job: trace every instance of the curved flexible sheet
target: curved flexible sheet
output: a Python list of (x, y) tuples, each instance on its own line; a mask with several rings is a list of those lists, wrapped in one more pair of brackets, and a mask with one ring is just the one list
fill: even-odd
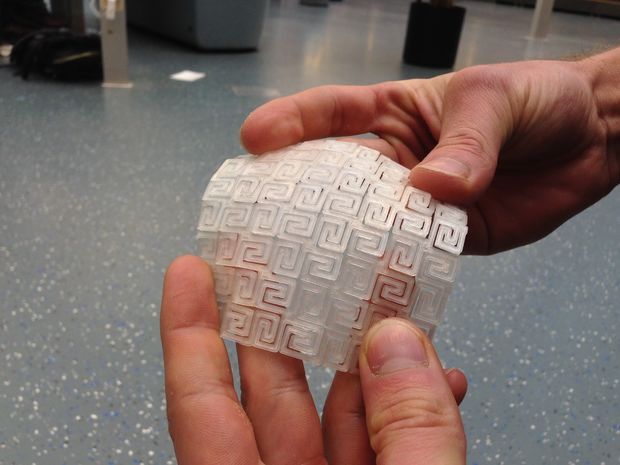
[(408, 170), (378, 152), (355, 144), (331, 140), (304, 143), (257, 157), (246, 155), (227, 160), (214, 175), (206, 188), (198, 230), (199, 254), (213, 266), (221, 318), (221, 336), (239, 343), (285, 354), (342, 371), (355, 371), (358, 351), (363, 335), (373, 323), (383, 318), (397, 316), (411, 319), (431, 336), (441, 319), (456, 273), (467, 230), (467, 215), (462, 209), (433, 200), (429, 194), (408, 185)]

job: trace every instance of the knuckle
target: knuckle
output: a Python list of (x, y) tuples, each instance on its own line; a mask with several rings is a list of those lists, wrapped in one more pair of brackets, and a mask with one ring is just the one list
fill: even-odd
[(436, 147), (436, 153), (441, 153), (450, 158), (458, 160), (465, 165), (471, 170), (477, 173), (482, 173), (493, 172), (497, 163), (498, 155), (496, 150), (488, 143), (475, 134), (475, 129), (474, 132), (460, 131), (456, 134), (450, 136), (446, 136)]
[(167, 417), (169, 434), (174, 442), (177, 425), (182, 422), (188, 412), (192, 412), (195, 408), (203, 402), (204, 394), (200, 392), (186, 392), (179, 394), (171, 389), (167, 389), (168, 395), (166, 407), (166, 413)]
[(419, 112), (418, 104), (421, 101), (429, 100), (429, 96), (423, 94), (429, 90), (420, 86), (412, 85), (410, 81), (407, 84), (402, 81), (391, 81), (374, 84), (368, 88), (373, 101), (372, 106), (375, 120), (387, 124), (387, 121), (392, 121), (405, 119), (408, 120), (409, 116)]
[(456, 72), (450, 82), (451, 87), (456, 87), (460, 91), (466, 90), (470, 91), (475, 90), (503, 90), (509, 88), (513, 79), (512, 74), (500, 66), (494, 65), (479, 65), (468, 67)]
[(266, 401), (273, 402), (280, 402), (284, 397), (293, 396), (306, 395), (309, 391), (308, 385), (306, 379), (296, 374), (293, 374), (272, 380), (257, 380), (241, 379), (241, 392), (242, 404), (245, 408), (257, 404), (261, 404)]
[(390, 85), (387, 83), (378, 83), (371, 87), (372, 92), (375, 102), (375, 108), (377, 108), (377, 112), (381, 113), (389, 108), (393, 105), (395, 91), (394, 86)]
[(493, 161), (490, 155), (490, 143), (487, 136), (474, 126), (464, 126), (448, 134), (441, 140), (441, 147), (445, 149), (451, 149), (454, 153), (458, 153), (466, 157), (470, 160), (475, 161), (477, 165), (491, 165)]
[(417, 423), (421, 424), (434, 423), (441, 418), (443, 411), (441, 404), (428, 393), (419, 388), (408, 388), (390, 396), (390, 398), (377, 408), (370, 417), (369, 426), (370, 431), (376, 433), (387, 428), (392, 428), (394, 424), (398, 425), (402, 421)]
[(166, 406), (166, 415), (167, 419), (168, 431), (170, 437), (173, 443), (175, 443), (177, 436), (177, 432), (179, 428), (179, 423), (182, 423), (184, 416), (186, 401), (178, 401), (172, 402), (169, 400)]
[(244, 429), (248, 428), (249, 422), (241, 405), (226, 392), (206, 393), (198, 390), (180, 393), (177, 397), (168, 393), (166, 409), (166, 414), (168, 426), (168, 431), (173, 443), (182, 438), (190, 426), (195, 431), (202, 431), (205, 438), (213, 432), (221, 432), (228, 431), (227, 437), (244, 434)]
[(372, 447), (376, 451), (383, 450), (393, 442), (404, 436), (410, 436), (414, 431), (439, 429), (444, 430), (453, 430), (458, 422), (452, 411), (448, 408), (427, 389), (415, 388), (408, 388), (390, 396), (389, 402), (379, 406), (370, 416), (368, 423)]
[(221, 381), (215, 380), (203, 382), (198, 386), (185, 385), (181, 387), (178, 383), (167, 379), (165, 383), (166, 397), (166, 413), (169, 432), (174, 442), (174, 432), (179, 429), (178, 426), (184, 424), (188, 418), (197, 412), (206, 412), (207, 415), (217, 411), (225, 405), (236, 404), (234, 391), (231, 393), (231, 388)]

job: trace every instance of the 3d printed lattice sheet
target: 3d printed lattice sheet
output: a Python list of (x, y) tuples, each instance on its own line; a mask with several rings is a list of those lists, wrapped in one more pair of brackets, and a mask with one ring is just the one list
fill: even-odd
[(374, 322), (392, 316), (408, 317), (431, 336), (440, 320), (457, 270), (458, 256), (462, 250), (467, 230), (467, 215), (462, 209), (433, 200), (429, 194), (408, 185), (408, 170), (376, 151), (352, 143), (324, 140), (304, 143), (258, 157), (242, 156), (227, 160), (212, 177), (204, 194), (198, 237), (201, 256), (213, 267), (220, 311), (222, 336), (239, 343), (281, 353), (343, 371), (355, 371), (361, 338)]

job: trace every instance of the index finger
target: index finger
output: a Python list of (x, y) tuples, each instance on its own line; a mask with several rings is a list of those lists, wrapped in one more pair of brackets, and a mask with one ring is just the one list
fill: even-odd
[(346, 136), (372, 132), (376, 129), (377, 119), (382, 102), (382, 90), (386, 85), (374, 85), (372, 86), (323, 86), (311, 89), (289, 96), (276, 99), (265, 104), (255, 110), (247, 117), (240, 130), (241, 141), (248, 151), (259, 154), (303, 141), (335, 136)]
[(235, 392), (226, 348), (218, 333), (219, 320), (211, 273), (206, 263), (197, 257), (182, 257), (175, 260), (168, 269), (164, 282), (161, 315), (161, 334), (164, 356), (166, 393), (169, 427), (179, 465), (232, 463), (242, 465), (255, 465), (259, 463), (259, 456), (251, 425), (239, 403)]

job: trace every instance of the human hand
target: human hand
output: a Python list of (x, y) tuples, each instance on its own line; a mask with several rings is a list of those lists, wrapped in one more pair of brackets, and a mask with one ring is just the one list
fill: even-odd
[(301, 141), (332, 136), (347, 136), (372, 132), (380, 139), (367, 139), (366, 143), (411, 169), (411, 184), (431, 193), (436, 198), (468, 207), (469, 229), (465, 250), (470, 253), (489, 254), (532, 242), (548, 234), (562, 223), (611, 191), (620, 182), (620, 153), (618, 141), (620, 130), (620, 95), (616, 82), (620, 64), (619, 50), (578, 62), (542, 61), (479, 66), (425, 80), (418, 79), (359, 87), (349, 86), (324, 86), (269, 102), (250, 114), (241, 129), (241, 141), (252, 153), (261, 153)]
[(240, 402), (234, 389), (227, 351), (218, 331), (219, 323), (211, 272), (207, 264), (197, 257), (181, 257), (173, 262), (166, 273), (162, 300), (161, 333), (164, 355), (166, 392), (169, 427), (179, 465), (258, 465), (340, 465), (402, 465), (464, 465), (466, 443), (457, 403), (464, 397), (468, 383), (460, 370), (444, 371), (430, 342), (411, 323), (396, 319), (384, 320), (373, 327), (365, 339), (360, 358), (360, 376), (337, 372), (328, 395), (321, 423), (307, 384), (302, 362), (297, 359), (238, 345), (242, 397)]

